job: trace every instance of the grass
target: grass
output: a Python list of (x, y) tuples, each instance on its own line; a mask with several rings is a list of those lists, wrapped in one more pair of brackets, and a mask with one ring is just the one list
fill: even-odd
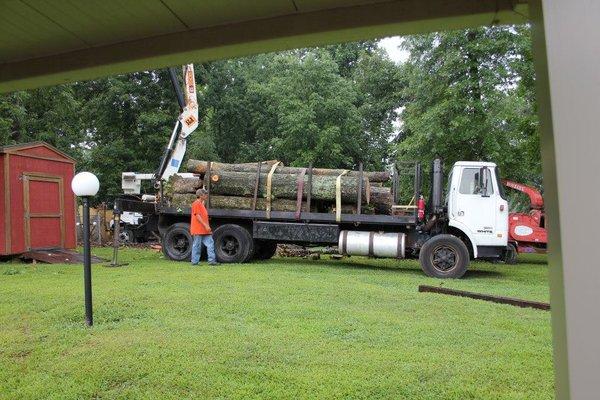
[[(194, 398), (461, 399), (548, 399), (553, 397), (553, 376), (550, 313), (462, 298), (416, 292), (420, 283), (544, 301), (548, 300), (547, 269), (542, 256), (529, 256), (516, 266), (475, 263), (464, 279), (457, 281), (440, 281), (423, 276), (416, 261), (373, 260), (355, 257), (339, 261), (329, 260), (275, 259), (265, 262), (242, 265), (227, 265), (212, 269), (164, 260), (157, 251), (126, 249), (120, 257), (130, 265), (115, 269), (93, 266), (95, 326), (90, 329), (83, 326), (83, 287), (81, 266), (0, 263), (0, 399), (171, 399)], [(96, 249), (95, 254), (108, 257), (109, 249)]]

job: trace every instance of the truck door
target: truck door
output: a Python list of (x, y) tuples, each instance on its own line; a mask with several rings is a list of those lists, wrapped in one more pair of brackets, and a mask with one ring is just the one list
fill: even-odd
[[(494, 246), (505, 243), (506, 238), (498, 238), (497, 233), (497, 217), (498, 197), (490, 169), (488, 168), (482, 170), (477, 167), (463, 167), (456, 181), (457, 184), (452, 187), (452, 203), (449, 208), (450, 218), (455, 220), (468, 229), (475, 240), (474, 246)], [(483, 182), (487, 181), (487, 191), (481, 188), (480, 172), (484, 173)]]

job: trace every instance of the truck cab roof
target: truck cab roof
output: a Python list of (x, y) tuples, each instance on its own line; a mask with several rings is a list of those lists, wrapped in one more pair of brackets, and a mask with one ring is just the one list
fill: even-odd
[(454, 164), (454, 166), (471, 167), (483, 167), (483, 166), (487, 167), (491, 167), (495, 168), (497, 166), (496, 164), (492, 162), (476, 161), (459, 161)]

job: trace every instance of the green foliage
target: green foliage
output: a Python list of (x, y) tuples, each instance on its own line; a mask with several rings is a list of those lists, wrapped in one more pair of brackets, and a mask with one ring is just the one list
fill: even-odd
[(441, 155), (449, 169), (453, 162), (460, 160), (485, 160), (497, 162), (506, 176), (524, 183), (539, 183), (541, 174), (537, 117), (535, 112), (534, 77), (531, 55), (531, 42), (529, 26), (509, 27), (503, 26), (414, 36), (406, 39), (404, 46), (411, 54), (409, 60), (403, 67), (408, 83), (403, 94), (407, 105), (402, 113), (403, 127), (398, 138), (398, 152), (401, 157), (429, 160)]
[[(405, 47), (412, 55), (405, 65), (395, 65), (373, 40), (260, 55), (196, 65), (201, 126), (189, 139), (187, 157), (226, 162), (243, 162), (277, 158), (292, 166), (307, 166), (310, 162), (319, 167), (354, 168), (362, 161), (367, 169), (384, 169), (395, 159), (420, 160), (425, 165), (436, 156), (444, 158), (447, 169), (456, 160), (490, 160), (498, 163), (507, 177), (525, 183), (541, 184), (538, 131), (529, 27), (521, 26), (485, 28), (407, 37)], [(101, 188), (97, 201), (110, 201), (120, 193), (121, 172), (153, 172), (157, 168), (178, 114), (178, 106), (166, 71), (147, 71), (120, 76), (0, 96), (0, 144), (45, 140), (76, 158), (79, 170), (88, 169), (100, 177)]]
[(212, 63), (203, 67), (198, 74), (203, 87), (200, 108), (205, 111), (204, 130), (211, 137), (220, 159), (227, 162), (252, 161), (259, 159), (277, 158), (289, 165), (305, 166), (310, 162), (322, 167), (356, 167), (359, 161), (372, 168), (381, 168), (388, 154), (388, 138), (392, 130), (392, 122), (396, 117), (395, 110), (399, 105), (398, 69), (385, 55), (375, 49), (375, 42), (359, 42), (313, 49), (304, 49)]
[(85, 137), (82, 119), (81, 106), (76, 91), (75, 85), (60, 85), (54, 87), (37, 89), (25, 92), (16, 92), (0, 97), (0, 145), (21, 143), (39, 140), (45, 141), (77, 158), (81, 155), (81, 150), (78, 145)]
[(178, 105), (172, 93), (171, 85), (166, 71), (148, 71), (77, 84), (77, 90), (81, 100), (84, 123), (88, 130), (88, 138), (85, 142), (86, 151), (79, 164), (78, 168), (94, 171), (101, 181), (101, 192), (99, 197), (108, 201), (121, 193), (121, 173), (126, 171), (141, 172), (152, 172), (158, 167), (158, 163), (166, 145), (178, 113)]
[[(0, 270), (18, 268), (22, 273), (0, 277), (0, 397), (10, 399), (196, 399), (203, 398), (242, 399), (447, 399), (550, 399), (553, 393), (552, 338), (549, 312), (502, 305), (470, 299), (417, 292), (419, 283), (542, 301), (548, 301), (548, 267), (540, 256), (522, 258), (518, 267), (475, 262), (464, 280), (441, 281), (423, 276), (416, 260), (389, 260), (354, 257), (337, 261), (330, 260), (274, 259), (267, 262), (247, 264), (230, 264), (210, 269), (204, 263), (197, 267), (162, 259), (157, 251), (124, 248), (119, 259), (130, 264), (120, 269), (93, 265), (95, 326), (90, 329), (83, 324), (83, 291), (80, 265), (0, 265)], [(95, 249), (94, 254), (110, 258), (111, 249)]]

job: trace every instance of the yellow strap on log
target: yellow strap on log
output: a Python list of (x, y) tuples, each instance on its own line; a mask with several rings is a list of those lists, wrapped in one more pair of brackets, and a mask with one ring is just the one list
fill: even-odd
[(271, 196), (272, 190), (272, 178), (274, 173), (276, 169), (281, 163), (279, 160), (278, 162), (274, 163), (271, 168), (269, 173), (268, 173), (266, 186), (266, 219), (270, 219), (271, 210), (271, 206), (272, 194)]
[(341, 178), (349, 172), (348, 170), (344, 170), (336, 179), (336, 222), (341, 222), (342, 201), (341, 196)]

